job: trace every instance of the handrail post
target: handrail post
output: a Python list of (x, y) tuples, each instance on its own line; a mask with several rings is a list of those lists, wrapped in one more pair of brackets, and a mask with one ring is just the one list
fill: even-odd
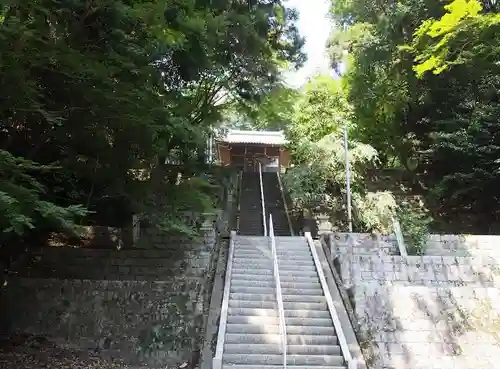
[(261, 200), (262, 214), (263, 228), (264, 232), (264, 236), (268, 235), (267, 229), (266, 218), (265, 205), (264, 196), (263, 183), (262, 168), (262, 164), (259, 160), (259, 172), (260, 188)]
[(406, 247), (404, 243), (404, 241), (399, 221), (398, 220), (393, 218), (392, 220), (393, 224), (393, 228), (397, 243), (398, 248), (401, 256), (403, 257), (407, 257), (408, 255)]
[(277, 255), (276, 242), (274, 232), (274, 227), (272, 218), (272, 214), (269, 214), (269, 235), (271, 243), (271, 248), (273, 260), (273, 273), (275, 281), (276, 291), (276, 296), (278, 308), (279, 318), (279, 326), (282, 346), (283, 358), (283, 368), (286, 369), (287, 365), (287, 340), (286, 325), (284, 311), (283, 301), (280, 278), (279, 273), (279, 269)]

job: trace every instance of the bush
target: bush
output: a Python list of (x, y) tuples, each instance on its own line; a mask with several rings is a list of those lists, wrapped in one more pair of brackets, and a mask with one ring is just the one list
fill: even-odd
[(397, 212), (397, 216), (400, 222), (404, 240), (409, 255), (420, 255), (424, 254), (429, 231), (429, 226), (432, 221), (432, 219), (421, 200), (417, 201), (412, 201), (404, 200), (398, 207)]
[(394, 195), (389, 191), (385, 191), (381, 192), (369, 192), (365, 195), (359, 194), (358, 193), (353, 196), (353, 203), (354, 203), (356, 219), (358, 223), (358, 228), (370, 232), (376, 232), (384, 234), (388, 234), (392, 233), (393, 224), (393, 219), (396, 214), (397, 205)]

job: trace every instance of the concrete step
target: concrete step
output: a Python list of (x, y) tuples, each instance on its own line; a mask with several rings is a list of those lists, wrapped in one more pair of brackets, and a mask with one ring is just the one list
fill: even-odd
[[(255, 323), (253, 324), (248, 324), (228, 323), (226, 327), (226, 332), (229, 333), (261, 334), (280, 334), (279, 324), (276, 323), (275, 325), (267, 324), (259, 325)], [(287, 325), (287, 334), (294, 335), (327, 335), (331, 336), (336, 334), (335, 333), (333, 326), (312, 326), (298, 325), (300, 326)]]
[[(258, 294), (240, 293), (230, 292), (230, 300), (239, 300), (262, 301), (275, 301), (276, 297), (274, 293), (272, 294)], [(325, 301), (324, 296), (320, 295), (289, 295), (283, 294), (283, 302), (290, 302), (313, 303), (321, 303)]]
[(306, 244), (297, 246), (291, 244), (284, 246), (278, 243), (276, 244), (277, 252), (280, 253), (285, 254), (306, 253), (310, 253), (310, 250), (308, 245)]
[[(273, 325), (279, 325), (279, 321), (278, 317), (274, 316), (251, 316), (229, 315), (228, 318), (228, 324), (254, 324), (262, 326)], [(291, 317), (285, 316), (285, 322), (287, 326), (296, 326), (319, 327), (331, 327), (333, 323), (330, 318), (313, 318)]]
[[(281, 343), (281, 338), (280, 334), (260, 333), (251, 334), (241, 333), (227, 333), (225, 339), (226, 343), (255, 344)], [(296, 334), (294, 335), (287, 332), (287, 345), (338, 345), (338, 339), (336, 335), (314, 335)]]
[[(234, 277), (231, 281), (231, 287), (262, 287), (275, 288), (275, 283), (274, 278), (264, 279), (266, 280), (240, 279), (241, 278), (234, 279)], [(318, 281), (306, 282), (299, 282), (281, 281), (281, 285), (282, 289), (288, 289), (301, 290), (305, 289), (310, 290), (321, 290), (321, 286), (318, 279)]]
[[(233, 259), (233, 269), (242, 269), (247, 268), (254, 269), (258, 269), (273, 270), (273, 264), (271, 261), (264, 263), (254, 263), (250, 261), (245, 262), (241, 262), (237, 260), (235, 262)], [(298, 267), (300, 271), (306, 272), (304, 271), (316, 273), (316, 269), (312, 263), (304, 264), (303, 265), (291, 263), (289, 264), (282, 264), (280, 261), (278, 265), (280, 273), (284, 272), (297, 270)]]
[(287, 243), (285, 242), (293, 243), (302, 242), (306, 242), (306, 238), (303, 236), (278, 236), (277, 238), (276, 236), (276, 241), (282, 243)]
[[(238, 271), (233, 270), (231, 276), (233, 280), (244, 281), (242, 280), (265, 281), (270, 281), (274, 282), (274, 277), (271, 269), (266, 272), (268, 273), (251, 274), (253, 273), (242, 273)], [(319, 283), (318, 275), (302, 276), (287, 275), (280, 272), (280, 280), (283, 284), (284, 282), (301, 283)]]
[(234, 287), (264, 287), (273, 288), (275, 287), (275, 283), (274, 278), (270, 278), (265, 280), (258, 280), (246, 279), (248, 280), (238, 278), (236, 279), (232, 278), (231, 283), (230, 281), (231, 288)]
[[(283, 363), (283, 359), (282, 355), (276, 355), (268, 354), (264, 355), (260, 354), (223, 354), (223, 364), (235, 364), (272, 365), (279, 365)], [(339, 356), (311, 355), (287, 355), (287, 365), (320, 365), (341, 366), (345, 363), (343, 357)]]
[(282, 283), (285, 282), (307, 283), (319, 282), (319, 277), (316, 275), (296, 275), (286, 274), (280, 273), (280, 279)]
[[(232, 272), (235, 274), (261, 275), (264, 274), (273, 273), (272, 267), (265, 268), (256, 266), (252, 267), (246, 266), (245, 267), (238, 265), (233, 265)], [(298, 277), (302, 277), (317, 278), (317, 273), (315, 269), (309, 268), (305, 270), (294, 270), (287, 268), (283, 268), (285, 269), (280, 268), (279, 273), (280, 271), (280, 276), (291, 277), (289, 276)]]
[[(241, 316), (251, 316), (274, 317), (278, 317), (278, 311), (275, 309), (244, 308), (234, 307), (228, 309), (228, 315)], [(304, 318), (325, 318), (330, 319), (330, 315), (328, 311), (306, 310), (285, 310), (285, 317)]]
[[(234, 258), (240, 258), (256, 260), (272, 260), (272, 253), (270, 247), (269, 249), (265, 249), (259, 250), (255, 249), (254, 251), (246, 251), (242, 252), (241, 250), (236, 249), (234, 253)], [(312, 260), (312, 256), (310, 252), (301, 252), (297, 254), (290, 254), (279, 252), (277, 254), (278, 260), (290, 261), (297, 260)]]
[(231, 285), (230, 290), (231, 293), (255, 294), (263, 294), (267, 295), (272, 294), (270, 295), (275, 294), (275, 290), (274, 286), (272, 287), (267, 287), (243, 286), (239, 286)]
[[(283, 368), (283, 365), (263, 365), (259, 364), (255, 365), (249, 364), (232, 364), (228, 365), (223, 365), (222, 369), (279, 369)], [(312, 368), (310, 366), (296, 365), (287, 365), (287, 368), (293, 369), (345, 369), (346, 366), (315, 366)]]
[(289, 277), (301, 277), (310, 278), (319, 278), (315, 269), (311, 271), (309, 270), (303, 270), (299, 269), (291, 270), (285, 269), (287, 270), (281, 270), (280, 268), (280, 276)]
[(233, 264), (232, 273), (236, 274), (249, 275), (264, 275), (269, 274), (273, 275), (273, 269), (271, 268), (267, 268), (255, 267), (251, 268), (247, 267), (243, 267), (236, 265), (235, 267)]
[[(238, 257), (233, 257), (233, 265), (248, 265), (273, 266), (273, 258), (263, 258), (259, 259)], [(277, 259), (279, 266), (285, 268), (292, 266), (293, 268), (298, 266), (308, 268), (315, 268), (312, 258), (308, 260), (300, 259), (289, 260), (282, 258), (278, 256)]]
[[(276, 301), (268, 300), (266, 301), (229, 299), (229, 307), (240, 308), (272, 309), (276, 309), (277, 307)], [(294, 302), (284, 301), (283, 303), (286, 314), (286, 310), (304, 310), (323, 311), (327, 311), (327, 306), (325, 301), (319, 303), (313, 302)]]
[(248, 308), (236, 308), (230, 307), (228, 310), (228, 316), (251, 316), (274, 317), (278, 317), (278, 311), (275, 309), (270, 309)]
[[(233, 256), (236, 259), (254, 260), (259, 262), (266, 261), (273, 261), (272, 252), (270, 248), (268, 249), (264, 249), (256, 250), (253, 252), (249, 252), (245, 251), (244, 253), (236, 249)], [(291, 262), (300, 261), (304, 262), (308, 262), (312, 263), (312, 255), (309, 253), (303, 253), (301, 252), (289, 254), (277, 252), (277, 257), (278, 261)]]
[[(271, 294), (276, 295), (276, 290), (274, 286), (270, 287), (263, 287), (247, 286), (235, 285), (231, 284), (230, 291), (231, 293), (254, 294), (259, 294), (266, 295)], [(302, 296), (322, 296), (322, 289), (306, 289), (286, 288), (282, 288), (282, 294), (286, 295), (293, 296), (300, 294)]]
[(311, 282), (312, 281), (306, 282), (302, 282), (284, 281), (280, 279), (282, 289), (301, 290), (320, 290), (322, 291), (321, 285), (319, 281), (319, 279)]
[(246, 281), (250, 280), (261, 281), (272, 281), (274, 284), (274, 277), (271, 270), (271, 273), (267, 274), (250, 274), (242, 273), (233, 270), (231, 276), (231, 283), (234, 281)]
[[(240, 344), (226, 343), (224, 347), (224, 352), (228, 353), (249, 354), (274, 354), (278, 355), (282, 354), (282, 346), (280, 341), (279, 343), (269, 344)], [(339, 345), (287, 345), (287, 355), (341, 355), (341, 350)]]

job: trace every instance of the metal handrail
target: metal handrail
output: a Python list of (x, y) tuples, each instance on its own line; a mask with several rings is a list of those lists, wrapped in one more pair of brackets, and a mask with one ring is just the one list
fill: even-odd
[(231, 234), (227, 262), (222, 303), (219, 325), (216, 349), (216, 352), (212, 362), (213, 369), (222, 369), (222, 360), (224, 344), (227, 322), (229, 305), (230, 289), (230, 285), (232, 269), (233, 258), (234, 252), (234, 244), (236, 235), (236, 231), (232, 231)]
[(343, 356), (348, 366), (348, 369), (357, 369), (357, 362), (351, 355), (347, 341), (343, 331), (341, 323), (336, 311), (335, 307), (321, 264), (310, 232), (305, 232), (305, 236), (313, 258), (320, 282), (327, 304), (330, 314)]
[(283, 186), (281, 181), (281, 177), (279, 172), (277, 172), (277, 177), (281, 194), (282, 200), (284, 205), (284, 209), (287, 219), (291, 236), (295, 236), (294, 231), (292, 225), (291, 218), (289, 212), (285, 195)]
[(263, 185), (262, 168), (262, 164), (259, 160), (259, 172), (260, 188), (261, 200), (262, 214), (263, 228), (264, 232), (264, 236), (268, 235), (267, 229), (266, 218), (265, 206), (264, 195)]
[(243, 191), (242, 192), (242, 187), (243, 171), (238, 172), (238, 180), (237, 178), (238, 184), (237, 183), (238, 194), (238, 198), (237, 213), (236, 226), (236, 230), (239, 231), (241, 215), (241, 199)]
[(277, 256), (276, 243), (274, 232), (273, 220), (272, 219), (272, 214), (269, 214), (269, 235), (271, 243), (271, 247), (273, 260), (273, 273), (275, 281), (276, 289), (276, 296), (278, 308), (279, 318), (279, 325), (283, 354), (283, 368), (287, 368), (287, 340), (286, 325), (284, 311), (283, 301), (280, 278), (279, 273), (279, 269)]

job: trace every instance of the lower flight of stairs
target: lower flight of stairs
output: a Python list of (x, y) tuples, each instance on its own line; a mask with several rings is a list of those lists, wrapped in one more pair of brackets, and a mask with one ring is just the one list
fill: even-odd
[[(234, 243), (234, 254), (231, 272), (229, 306), (222, 360), (224, 369), (275, 369), (283, 367), (283, 359), (273, 269), (273, 263), (269, 238), (236, 236)], [(294, 369), (341, 369), (346, 367), (309, 248), (304, 237), (277, 237), (277, 251), (284, 305), (287, 335), (287, 367)]]

